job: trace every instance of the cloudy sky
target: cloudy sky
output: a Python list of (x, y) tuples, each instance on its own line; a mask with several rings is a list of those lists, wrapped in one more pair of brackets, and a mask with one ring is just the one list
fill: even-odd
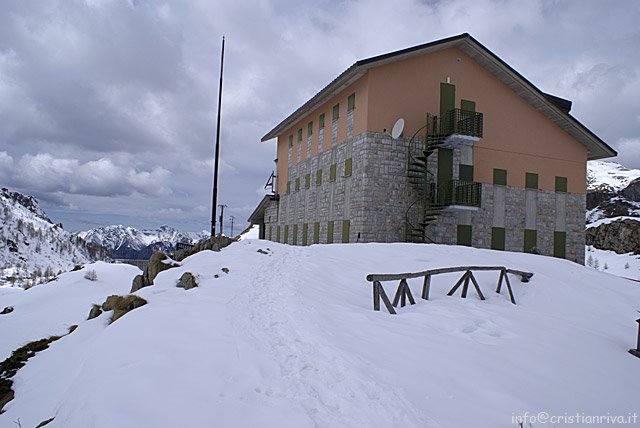
[(272, 170), (276, 143), (260, 143), (259, 138), (356, 60), (465, 32), (470, 33), (544, 91), (573, 100), (573, 114), (620, 153), (619, 162), (640, 169), (640, 1), (622, 1), (429, 1), (407, 0), (381, 1), (244, 1), (50, 0), (44, 1), (0, 0), (0, 186), (35, 195), (53, 220), (74, 231), (115, 223), (147, 228), (165, 224), (186, 230), (209, 230), (212, 170), (221, 35), (227, 35), (221, 140), (220, 202), (229, 205), (224, 216), (235, 215), (240, 228), (264, 193), (263, 186)]

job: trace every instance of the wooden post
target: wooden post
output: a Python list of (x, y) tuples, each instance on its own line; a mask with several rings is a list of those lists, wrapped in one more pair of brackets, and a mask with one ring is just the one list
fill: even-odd
[(517, 304), (516, 303), (512, 290), (508, 276), (508, 275), (509, 274), (505, 273), (504, 277), (507, 288), (510, 298), (510, 299), (513, 304)]
[[(385, 306), (386, 307), (390, 314), (396, 314), (396, 312), (390, 302), (386, 294), (382, 285), (379, 281), (375, 281), (374, 284), (374, 296), (375, 294), (377, 289), (377, 294), (379, 300), (380, 299), (381, 298)], [(378, 299), (378, 304), (377, 305), (379, 311), (379, 301)], [(374, 311), (375, 309), (375, 299), (374, 301)]]
[(404, 307), (406, 304), (406, 299), (409, 299), (410, 304), (415, 304), (415, 301), (413, 297), (410, 289), (406, 280), (407, 279), (401, 279), (396, 292), (392, 305), (397, 307), (399, 302), (401, 307)]
[(373, 284), (373, 301), (374, 311), (379, 311), (380, 309), (380, 294), (379, 287), (380, 283), (378, 281), (374, 281)]
[(423, 287), (422, 292), (422, 298), (426, 300), (429, 300), (430, 285), (431, 275), (426, 275), (424, 279)]
[(500, 274), (496, 290), (496, 293), (500, 294), (503, 278), (505, 274), (505, 270), (503, 268), (500, 272)]
[(447, 294), (448, 296), (452, 296), (457, 290), (465, 279), (466, 277), (466, 271), (463, 275), (454, 286)]
[(461, 297), (465, 299), (467, 294), (469, 282), (469, 276), (471, 272), (470, 271), (466, 271), (465, 274), (465, 279), (463, 287)]
[(469, 271), (469, 277), (471, 280), (478, 295), (481, 299), (481, 300), (485, 300), (485, 298), (483, 295), (477, 282), (471, 271)]
[(630, 353), (635, 356), (639, 358), (640, 358), (640, 319), (635, 320), (638, 324), (638, 331), (637, 348), (635, 349), (630, 349), (629, 352)]

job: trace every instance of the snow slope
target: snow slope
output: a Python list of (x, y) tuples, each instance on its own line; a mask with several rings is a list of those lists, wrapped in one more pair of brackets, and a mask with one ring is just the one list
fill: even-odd
[(615, 162), (603, 161), (589, 161), (587, 164), (587, 176), (588, 190), (603, 189), (614, 191), (618, 191), (623, 189), (629, 185), (635, 179), (640, 178), (640, 170), (627, 168), (620, 164)]
[[(640, 284), (562, 260), (528, 254), (490, 251), (456, 246), (408, 244), (358, 244), (293, 247), (266, 241), (242, 240), (217, 253), (205, 251), (183, 260), (182, 266), (159, 273), (155, 285), (136, 292), (150, 303), (107, 325), (108, 313), (84, 322), (91, 304), (110, 293), (124, 293), (136, 272), (128, 266), (96, 264), (99, 284), (81, 280), (79, 272), (65, 274), (56, 282), (25, 291), (0, 294), (0, 302), (16, 306), (12, 314), (0, 315), (3, 357), (16, 345), (61, 331), (67, 324), (79, 323), (78, 329), (32, 358), (15, 376), (16, 396), (0, 417), (0, 427), (10, 427), (18, 419), (28, 428), (55, 416), (47, 427), (258, 427), (515, 427), (512, 416), (541, 411), (557, 415), (580, 412), (590, 415), (625, 414), (638, 411), (637, 385), (640, 363), (626, 351), (635, 344), (640, 294)], [(511, 277), (518, 306), (492, 291), (498, 275), (490, 271), (476, 275), (487, 299), (481, 302), (471, 291), (467, 299), (445, 296), (458, 275), (434, 276), (430, 301), (421, 300), (394, 316), (372, 310), (371, 285), (364, 279), (367, 274), (411, 271), (455, 265), (502, 265), (535, 273), (526, 285)], [(185, 271), (196, 274), (200, 287), (186, 291), (174, 286)], [(409, 281), (415, 297), (419, 296), (420, 279)], [(68, 298), (49, 305), (49, 297), (57, 293)], [(395, 284), (384, 283), (390, 295)]]

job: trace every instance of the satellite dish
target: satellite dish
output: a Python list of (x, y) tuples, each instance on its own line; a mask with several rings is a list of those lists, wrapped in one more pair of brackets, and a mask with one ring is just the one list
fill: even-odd
[(392, 138), (396, 139), (402, 136), (402, 134), (404, 127), (404, 119), (400, 118), (395, 122), (395, 123), (392, 129)]

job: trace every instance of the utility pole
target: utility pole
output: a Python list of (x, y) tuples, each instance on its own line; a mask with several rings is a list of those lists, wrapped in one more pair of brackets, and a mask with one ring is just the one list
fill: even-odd
[(223, 234), (224, 230), (223, 229), (223, 222), (224, 210), (227, 206), (228, 205), (220, 204), (222, 205), (217, 205), (221, 208), (220, 221), (220, 234)]
[(234, 226), (234, 222), (235, 218), (234, 216), (230, 216), (231, 226), (231, 230), (230, 237), (232, 237), (233, 239), (234, 235), (233, 230)]
[(220, 148), (220, 133), (221, 111), (223, 76), (224, 54), (225, 42), (225, 38), (223, 35), (222, 42), (220, 77), (219, 85), (217, 118), (216, 141), (214, 159), (213, 195), (212, 205), (211, 228), (211, 235), (212, 237), (216, 235), (216, 211), (218, 192), (218, 176)]

